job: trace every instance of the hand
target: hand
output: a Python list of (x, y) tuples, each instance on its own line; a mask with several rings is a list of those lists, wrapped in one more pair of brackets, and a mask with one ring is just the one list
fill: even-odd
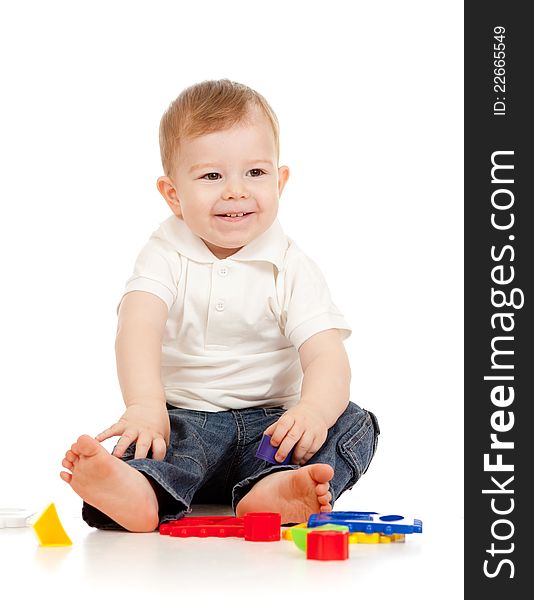
[(264, 433), (271, 436), (271, 444), (279, 447), (274, 459), (283, 462), (293, 447), (292, 464), (304, 465), (319, 449), (324, 443), (327, 437), (328, 429), (324, 420), (311, 408), (301, 404), (297, 405), (289, 409), (274, 423), (267, 428)]
[(152, 458), (162, 461), (165, 456), (170, 434), (170, 426), (169, 417), (164, 404), (160, 407), (148, 406), (140, 404), (131, 404), (116, 423), (95, 437), (97, 441), (101, 442), (106, 439), (116, 436), (121, 436), (112, 454), (118, 458), (122, 457), (129, 445), (136, 441), (135, 459), (147, 457), (148, 452), (152, 449)]

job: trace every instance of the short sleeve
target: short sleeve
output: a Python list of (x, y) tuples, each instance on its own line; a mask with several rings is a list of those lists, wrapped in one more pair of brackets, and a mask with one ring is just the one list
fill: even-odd
[(136, 259), (132, 276), (127, 280), (122, 298), (117, 307), (117, 313), (124, 295), (132, 291), (143, 291), (151, 293), (162, 299), (170, 310), (177, 296), (177, 287), (181, 272), (180, 254), (165, 240), (153, 235), (142, 249)]
[(333, 302), (326, 282), (319, 268), (312, 260), (293, 246), (288, 250), (284, 272), (283, 290), (282, 321), (285, 335), (297, 349), (308, 339), (315, 334), (328, 329), (339, 329), (343, 339), (349, 337), (351, 330), (343, 315)]

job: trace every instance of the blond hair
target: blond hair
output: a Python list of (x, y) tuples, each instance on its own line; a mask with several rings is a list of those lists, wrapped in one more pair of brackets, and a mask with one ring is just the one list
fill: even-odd
[(252, 107), (256, 106), (265, 114), (273, 130), (277, 155), (279, 151), (279, 126), (277, 117), (265, 98), (259, 93), (245, 85), (225, 79), (207, 80), (184, 89), (170, 105), (161, 118), (159, 133), (159, 139), (162, 164), (165, 175), (169, 176), (175, 164), (181, 140), (195, 137), (229, 128), (239, 123), (246, 122)]

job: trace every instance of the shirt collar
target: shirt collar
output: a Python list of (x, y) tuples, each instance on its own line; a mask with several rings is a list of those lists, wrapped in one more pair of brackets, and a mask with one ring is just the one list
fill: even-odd
[[(270, 227), (261, 235), (225, 260), (248, 261), (263, 261), (271, 263), (281, 270), (285, 254), (289, 244), (289, 240), (284, 233), (277, 218)], [(160, 230), (169, 243), (181, 254), (193, 261), (203, 263), (212, 263), (220, 261), (207, 247), (200, 237), (196, 236), (183, 221), (174, 215), (172, 215), (161, 224)]]

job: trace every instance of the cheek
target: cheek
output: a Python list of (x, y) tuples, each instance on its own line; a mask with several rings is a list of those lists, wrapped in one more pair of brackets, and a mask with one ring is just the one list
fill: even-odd
[(209, 214), (213, 203), (212, 199), (213, 195), (208, 194), (203, 190), (195, 190), (195, 193), (187, 195), (187, 199), (182, 202), (182, 210), (185, 215), (198, 219)]
[(267, 185), (259, 187), (255, 192), (258, 199), (266, 204), (272, 205), (278, 203), (279, 194), (278, 187), (271, 182)]

